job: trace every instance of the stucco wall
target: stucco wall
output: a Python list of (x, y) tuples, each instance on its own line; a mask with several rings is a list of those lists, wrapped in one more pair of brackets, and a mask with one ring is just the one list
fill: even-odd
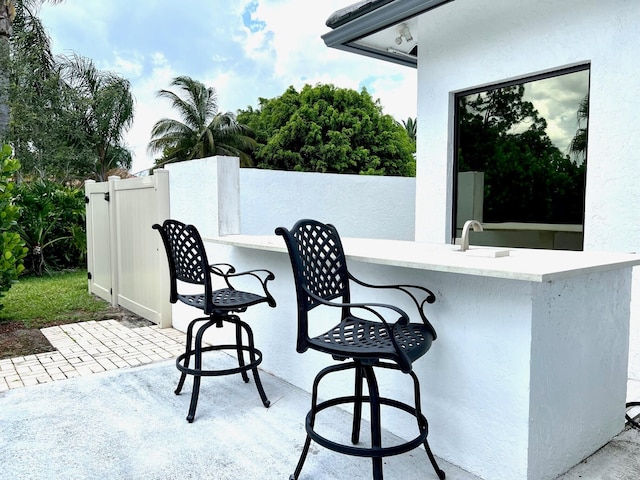
[[(300, 218), (311, 218), (334, 224), (345, 237), (354, 237), (413, 240), (415, 215), (415, 178), (327, 174), (250, 169), (238, 169), (236, 157), (213, 157), (169, 165), (172, 215), (183, 222), (197, 225), (203, 237), (211, 237), (223, 234), (238, 233), (253, 235), (273, 235), (277, 226), (291, 227)], [(232, 221), (239, 216), (239, 223)]]
[(637, 94), (637, 60), (640, 56), (640, 37), (637, 33), (637, 20), (640, 16), (640, 2), (624, 0), (601, 1), (595, 0), (532, 1), (528, 0), (456, 0), (423, 16), (419, 25), (418, 98), (418, 141), (416, 234), (418, 240), (442, 242), (448, 238), (451, 218), (452, 126), (452, 97), (455, 92), (589, 62), (591, 66), (588, 160), (585, 223), (585, 250), (640, 251), (640, 211), (631, 207), (640, 201), (640, 138), (637, 134), (637, 113), (640, 109), (640, 100)]
[[(584, 250), (640, 252), (640, 183), (640, 137), (637, 133), (640, 104), (637, 60), (640, 56), (640, 38), (636, 21), (640, 16), (640, 2), (625, 0), (600, 1), (596, 0), (456, 0), (423, 16), (419, 22), (418, 101), (418, 130), (416, 194), (416, 241), (445, 242), (450, 238), (453, 160), (453, 97), (456, 92), (590, 62), (589, 140), (584, 233)], [(640, 301), (640, 273), (634, 273), (634, 300), (632, 307), (630, 378), (640, 379), (640, 312), (637, 306)]]
[(300, 218), (312, 218), (335, 224), (339, 230), (346, 232), (343, 236), (413, 240), (415, 212), (415, 178), (328, 174), (301, 172), (269, 171), (253, 169), (240, 169), (241, 207), (241, 230), (243, 234), (273, 234), (275, 226), (291, 226)]
[(218, 156), (185, 162), (170, 164), (165, 167), (170, 173), (171, 211), (172, 217), (188, 224), (196, 225), (203, 236), (214, 236), (240, 233), (239, 216), (240, 209), (239, 184), (239, 159), (235, 157)]

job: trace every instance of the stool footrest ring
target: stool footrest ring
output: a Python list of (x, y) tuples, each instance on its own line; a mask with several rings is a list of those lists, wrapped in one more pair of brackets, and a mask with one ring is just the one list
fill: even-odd
[[(428, 434), (428, 425), (426, 417), (421, 414), (417, 417), (415, 408), (407, 404), (392, 399), (381, 397), (379, 399), (379, 404), (390, 406), (404, 411), (416, 417), (421, 426), (419, 435), (413, 439), (401, 444), (387, 447), (357, 447), (350, 445), (343, 444), (327, 439), (314, 430), (314, 418), (317, 413), (328, 408), (344, 404), (355, 403), (357, 397), (353, 396), (346, 396), (344, 397), (339, 397), (318, 403), (313, 410), (309, 411), (306, 418), (306, 429), (307, 433), (311, 439), (320, 445), (330, 450), (352, 456), (375, 458), (398, 455), (413, 450), (423, 444)], [(363, 403), (370, 403), (370, 398), (364, 395), (361, 399)]]
[[(228, 369), (212, 370), (207, 370), (185, 367), (183, 364), (186, 359), (195, 357), (196, 351), (192, 350), (188, 356), (186, 352), (179, 355), (176, 360), (176, 365), (178, 370), (188, 375), (205, 376), (221, 376), (244, 372), (254, 369), (262, 363), (262, 352), (258, 349), (244, 345), (239, 348), (251, 355), (255, 355), (256, 360), (244, 365)], [(201, 353), (212, 351), (217, 351), (232, 350), (237, 353), (238, 345), (214, 345), (201, 348)]]

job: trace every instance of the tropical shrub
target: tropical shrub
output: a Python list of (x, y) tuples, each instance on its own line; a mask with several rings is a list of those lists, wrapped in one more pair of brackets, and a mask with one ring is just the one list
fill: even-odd
[(14, 204), (14, 189), (15, 185), (12, 180), (12, 176), (20, 167), (19, 161), (11, 157), (12, 150), (8, 145), (4, 145), (0, 151), (0, 309), (2, 309), (2, 298), (24, 269), (23, 260), (27, 252), (23, 241), (16, 231), (16, 222), (20, 214), (19, 207)]
[(23, 211), (18, 224), (18, 231), (29, 249), (25, 264), (31, 274), (41, 275), (45, 272), (67, 268), (74, 268), (85, 265), (86, 253), (85, 213), (84, 193), (82, 189), (64, 185), (50, 180), (41, 179), (29, 182), (23, 182), (18, 188), (17, 202)]

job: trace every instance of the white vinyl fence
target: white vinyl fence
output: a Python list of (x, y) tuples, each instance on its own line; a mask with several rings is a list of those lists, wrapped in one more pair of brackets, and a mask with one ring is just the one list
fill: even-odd
[(160, 235), (151, 227), (155, 223), (160, 223), (169, 217), (169, 173), (160, 169), (153, 176), (123, 180), (118, 177), (110, 177), (107, 182), (86, 181), (85, 186), (86, 202), (88, 283), (90, 292), (106, 300), (114, 306), (121, 306), (163, 327), (171, 327), (171, 310), (169, 302), (169, 282), (166, 256)]

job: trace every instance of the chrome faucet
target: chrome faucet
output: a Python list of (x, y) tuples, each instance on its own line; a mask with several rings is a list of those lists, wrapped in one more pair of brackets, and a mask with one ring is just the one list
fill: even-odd
[(476, 220), (469, 220), (465, 222), (462, 230), (461, 243), (460, 251), (467, 251), (469, 248), (469, 232), (472, 227), (474, 232), (482, 232), (483, 228), (480, 222)]

